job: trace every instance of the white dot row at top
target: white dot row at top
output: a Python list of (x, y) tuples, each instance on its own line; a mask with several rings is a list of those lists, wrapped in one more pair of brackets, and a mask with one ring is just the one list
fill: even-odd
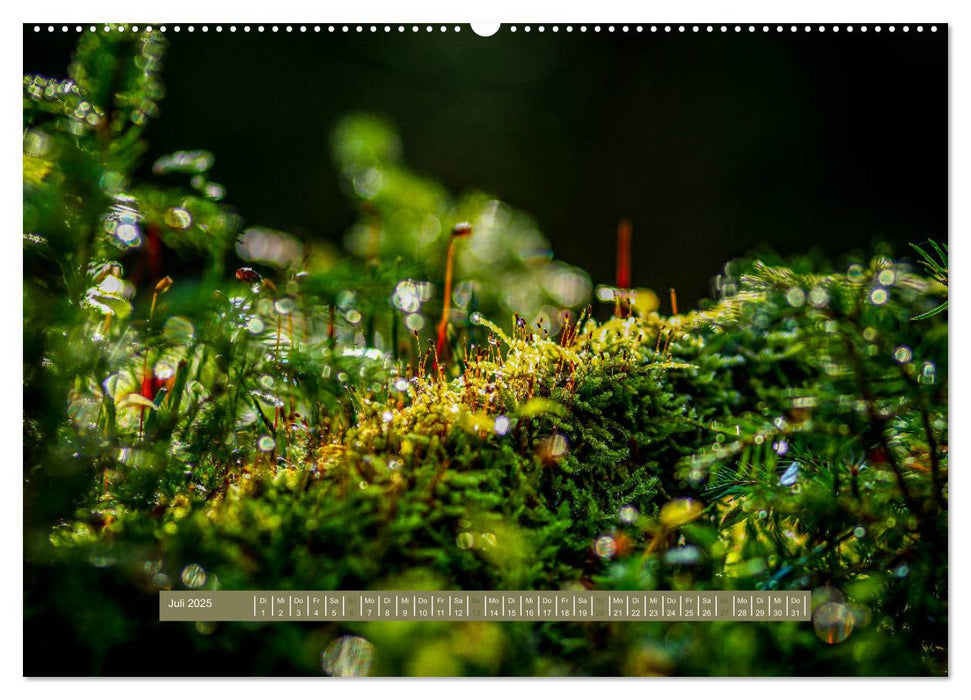
[[(854, 32), (911, 31), (911, 25), (830, 25), (636, 25), (632, 26), (626, 25), (553, 25), (548, 28), (553, 32), (612, 32), (676, 32), (680, 33), (749, 32), (794, 32), (798, 31), (824, 33)], [(268, 28), (272, 32), (322, 32), (361, 33), (367, 31), (374, 33), (382, 30), (388, 34), (396, 29), (398, 33), (422, 31), (419, 25), (378, 26), (348, 25), (288, 25), (282, 26), (272, 25)], [(268, 29), (262, 25), (254, 26), (216, 25), (212, 29), (217, 33), (225, 31), (264, 32)], [(127, 30), (133, 32), (172, 31), (178, 33), (184, 28), (180, 25), (155, 27), (150, 25), (145, 27), (131, 26)], [(515, 33), (520, 30), (527, 33), (534, 29), (542, 34), (548, 27), (526, 25), (521, 27), (513, 25), (508, 27), (508, 32)], [(126, 32), (124, 25), (105, 25), (99, 29), (106, 32)], [(481, 35), (491, 35), (495, 31), (481, 32), (473, 26), (472, 31)], [(436, 27), (424, 24), (424, 30), (429, 33), (435, 31)], [(925, 25), (917, 25), (912, 28), (917, 32), (925, 31)], [(210, 31), (210, 26), (202, 25), (197, 28), (204, 33)], [(189, 24), (185, 29), (189, 33), (195, 32), (197, 27)], [(99, 26), (92, 25), (86, 28), (92, 33), (98, 31)], [(54, 25), (47, 25), (47, 31), (53, 33), (58, 28)], [(60, 28), (63, 33), (72, 30), (69, 26), (63, 24)], [(73, 29), (80, 34), (85, 28), (77, 24)], [(437, 27), (440, 32), (447, 32), (449, 27), (442, 25)], [(33, 32), (42, 32), (42, 27), (35, 24)], [(939, 26), (931, 25), (928, 31), (937, 32)], [(461, 32), (461, 26), (452, 26), (453, 32)]]

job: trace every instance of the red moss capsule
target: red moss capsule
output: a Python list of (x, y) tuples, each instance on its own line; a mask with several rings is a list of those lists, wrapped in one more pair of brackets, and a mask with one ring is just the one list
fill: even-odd
[(248, 267), (242, 267), (236, 270), (236, 279), (242, 281), (249, 283), (258, 283), (262, 281), (262, 276), (252, 268)]

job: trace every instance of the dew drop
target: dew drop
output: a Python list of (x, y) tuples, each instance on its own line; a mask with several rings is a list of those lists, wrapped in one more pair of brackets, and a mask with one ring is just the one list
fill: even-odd
[(664, 557), (665, 564), (673, 565), (689, 565), (697, 563), (701, 557), (701, 552), (699, 548), (693, 545), (687, 545), (671, 549), (665, 552)]
[(456, 307), (464, 309), (470, 302), (474, 292), (474, 283), (469, 281), (463, 281), (457, 285), (452, 295), (452, 300)]
[(255, 398), (266, 404), (274, 407), (275, 408), (283, 408), (285, 405), (284, 401), (279, 397), (269, 393), (252, 390), (249, 393)]
[(789, 487), (795, 485), (798, 479), (799, 473), (799, 462), (792, 462), (786, 469), (781, 476), (779, 481), (780, 485)]
[(196, 563), (192, 563), (183, 568), (181, 572), (181, 579), (184, 585), (189, 588), (196, 589), (201, 588), (205, 583), (207, 579), (207, 575), (204, 569)]
[(632, 524), (637, 520), (639, 513), (635, 506), (627, 505), (621, 508), (619, 512), (619, 518), (623, 523)]
[(419, 331), (425, 326), (425, 319), (420, 313), (410, 313), (405, 318), (405, 325), (410, 331), (415, 332)]
[(272, 451), (276, 446), (276, 442), (274, 438), (268, 435), (264, 435), (259, 439), (258, 444), (259, 449), (263, 452), (267, 453)]
[(180, 316), (173, 316), (166, 320), (163, 330), (163, 334), (167, 342), (176, 345), (184, 345), (189, 343), (193, 340), (194, 334), (194, 326), (187, 318)]
[(114, 236), (120, 243), (127, 247), (132, 248), (137, 247), (141, 244), (142, 240), (140, 232), (137, 226), (133, 223), (119, 223), (114, 230)]
[(225, 189), (222, 185), (212, 182), (208, 182), (203, 189), (205, 196), (210, 199), (218, 201), (225, 196)]
[(851, 609), (842, 602), (828, 602), (817, 608), (813, 615), (813, 624), (817, 636), (826, 643), (832, 645), (845, 641), (851, 634), (854, 624), (854, 616)]
[(392, 302), (395, 307), (407, 313), (413, 313), (418, 311), (421, 305), (421, 300), (417, 286), (412, 280), (402, 280), (396, 287), (392, 295)]
[(296, 307), (296, 301), (291, 297), (282, 297), (274, 302), (274, 307), (277, 313), (281, 315), (287, 315), (293, 312)]
[(829, 294), (824, 288), (816, 286), (812, 288), (809, 293), (808, 298), (810, 305), (816, 308), (821, 308), (827, 306), (829, 299)]
[(161, 381), (166, 381), (174, 376), (176, 372), (176, 370), (174, 366), (168, 362), (164, 361), (159, 361), (154, 368), (154, 374), (157, 379)]
[(371, 643), (362, 637), (350, 635), (346, 635), (337, 639), (330, 643), (322, 655), (322, 670), (331, 677), (361, 677), (369, 675), (373, 663), (374, 647)]
[(604, 535), (596, 540), (594, 548), (597, 555), (602, 559), (610, 559), (617, 553), (617, 545), (615, 539), (609, 535)]
[(894, 271), (890, 269), (885, 269), (878, 272), (877, 279), (880, 284), (884, 286), (889, 286), (893, 284), (896, 280), (896, 275)]
[(560, 433), (556, 433), (540, 441), (539, 452), (543, 458), (553, 460), (558, 459), (566, 455), (568, 448), (568, 442), (566, 437)]
[(192, 218), (190, 213), (184, 208), (171, 208), (166, 211), (164, 218), (165, 222), (169, 227), (181, 230), (187, 229), (192, 224)]
[(805, 302), (806, 298), (805, 292), (800, 287), (791, 287), (787, 293), (786, 298), (790, 306), (797, 307), (803, 306)]

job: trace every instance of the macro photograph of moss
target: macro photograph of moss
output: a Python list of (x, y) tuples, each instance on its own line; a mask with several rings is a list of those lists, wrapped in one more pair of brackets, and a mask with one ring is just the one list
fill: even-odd
[[(486, 39), (466, 25), (28, 25), (23, 26), (23, 568), (24, 676), (777, 676), (948, 676), (948, 26), (942, 25), (793, 26), (507, 25)], [(811, 619), (799, 621), (448, 621), (160, 622), (159, 595), (168, 591), (289, 591), (810, 591)]]

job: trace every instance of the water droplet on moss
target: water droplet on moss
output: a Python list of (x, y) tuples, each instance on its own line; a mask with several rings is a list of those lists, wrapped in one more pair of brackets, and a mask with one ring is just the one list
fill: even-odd
[(809, 304), (815, 308), (821, 308), (827, 306), (829, 299), (829, 294), (823, 287), (813, 287), (810, 291), (808, 296)]
[(374, 646), (363, 637), (348, 635), (339, 638), (330, 643), (322, 655), (322, 669), (328, 675), (334, 677), (360, 677), (369, 675), (373, 663)]
[(181, 230), (188, 228), (192, 222), (191, 214), (185, 209), (181, 208), (171, 208), (166, 211), (164, 218), (165, 222), (169, 227)]
[(464, 309), (469, 303), (472, 297), (475, 287), (474, 283), (469, 281), (463, 281), (458, 284), (452, 294), (452, 300), (456, 307)]
[(269, 393), (252, 390), (249, 392), (256, 399), (275, 408), (281, 408), (285, 406), (284, 401), (278, 397)]
[(166, 320), (163, 330), (163, 334), (167, 342), (176, 345), (184, 345), (190, 343), (194, 337), (194, 326), (187, 318), (180, 316), (174, 316)]
[(619, 512), (619, 519), (625, 523), (630, 524), (635, 522), (639, 515), (638, 511), (634, 506), (628, 505), (621, 508)]
[(287, 315), (293, 312), (296, 307), (296, 301), (291, 297), (283, 297), (275, 301), (274, 307), (277, 313), (283, 315)]
[(805, 293), (800, 287), (793, 287), (788, 290), (786, 296), (787, 302), (794, 307), (800, 307), (805, 303), (806, 297)]
[(418, 288), (412, 280), (403, 280), (397, 284), (392, 295), (392, 302), (395, 307), (407, 313), (413, 313), (419, 310), (421, 303), (421, 299), (419, 295)]
[(674, 548), (667, 551), (664, 555), (664, 562), (670, 565), (689, 565), (697, 563), (700, 559), (701, 555), (700, 549), (693, 545), (685, 545), (685, 546)]
[(276, 442), (274, 438), (268, 435), (264, 435), (259, 439), (258, 444), (259, 449), (264, 452), (270, 452), (276, 447)]
[(596, 540), (594, 548), (597, 555), (598, 556), (603, 559), (610, 559), (616, 554), (617, 550), (616, 540), (611, 535), (604, 535)]
[(139, 246), (142, 242), (141, 235), (137, 226), (132, 223), (120, 223), (114, 229), (114, 236), (123, 246), (131, 248)]
[(421, 331), (425, 324), (425, 319), (421, 314), (417, 313), (407, 314), (405, 318), (405, 324), (408, 329), (413, 332)]
[(189, 588), (196, 589), (200, 588), (205, 584), (207, 577), (205, 570), (199, 564), (193, 563), (183, 568), (181, 575), (181, 579), (184, 585)]
[(820, 606), (813, 615), (813, 624), (817, 635), (820, 639), (828, 644), (837, 644), (846, 640), (852, 632), (854, 624), (854, 616), (849, 607), (840, 602), (829, 602)]
[(797, 482), (799, 474), (799, 466), (798, 462), (792, 462), (786, 469), (781, 476), (779, 482), (783, 486), (793, 486)]
[(154, 376), (161, 381), (166, 381), (174, 376), (176, 372), (176, 368), (170, 363), (166, 361), (159, 361), (154, 368)]
[(543, 459), (550, 460), (556, 460), (562, 458), (567, 454), (569, 445), (566, 437), (560, 433), (556, 433), (541, 440), (538, 447), (538, 452)]

